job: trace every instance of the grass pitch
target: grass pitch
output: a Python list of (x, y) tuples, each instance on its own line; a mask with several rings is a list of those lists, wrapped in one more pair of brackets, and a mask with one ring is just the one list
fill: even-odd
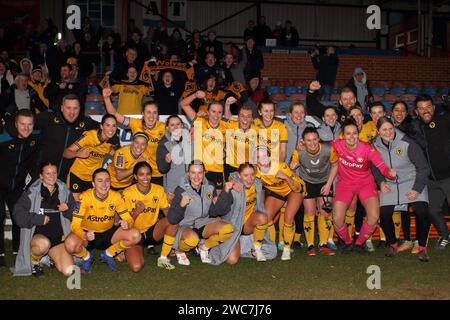
[[(146, 256), (144, 269), (139, 274), (133, 274), (125, 263), (119, 264), (119, 272), (111, 273), (105, 264), (98, 262), (99, 251), (95, 252), (96, 261), (91, 275), (81, 277), (81, 290), (69, 290), (66, 286), (66, 278), (54, 270), (46, 268), (44, 278), (26, 277), (12, 277), (7, 268), (0, 268), (0, 299), (90, 299), (160, 299), (164, 300), (177, 299), (187, 300), (192, 299), (202, 300), (213, 299), (287, 299), (450, 299), (450, 249), (442, 250), (434, 249), (435, 241), (431, 241), (429, 250), (430, 263), (419, 263), (417, 256), (404, 252), (393, 258), (384, 257), (384, 249), (380, 249), (366, 257), (356, 254), (344, 255), (339, 252), (334, 256), (319, 255), (312, 257), (306, 256), (306, 249), (295, 249), (292, 260), (287, 262), (281, 261), (279, 255), (275, 261), (259, 263), (252, 259), (241, 259), (237, 265), (210, 266), (202, 264), (198, 256), (189, 256), (192, 265), (188, 267), (176, 265), (176, 269), (171, 271), (161, 269), (156, 266), (156, 256)], [(378, 265), (381, 270), (381, 290), (368, 290), (366, 283), (368, 278), (367, 269), (370, 265)], [(10, 265), (12, 257), (9, 251), (7, 258)], [(170, 259), (176, 263), (176, 257)]]

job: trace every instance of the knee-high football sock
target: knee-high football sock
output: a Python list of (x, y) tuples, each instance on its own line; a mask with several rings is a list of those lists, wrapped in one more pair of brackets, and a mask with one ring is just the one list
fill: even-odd
[(285, 209), (284, 207), (280, 209), (280, 214), (278, 223), (279, 235), (279, 242), (284, 242), (284, 232), (283, 234), (284, 226)]
[(295, 227), (294, 223), (285, 223), (284, 226), (283, 230), (284, 234), (285, 248), (290, 248), (293, 241), (294, 236), (295, 232)]
[(374, 231), (376, 227), (377, 226), (371, 226), (365, 221), (363, 221), (363, 224), (361, 228), (360, 234), (358, 238), (355, 243), (357, 244), (355, 245), (362, 245), (370, 236)]
[(351, 244), (352, 242), (352, 240), (349, 234), (347, 224), (344, 223), (342, 227), (340, 228), (335, 227), (335, 230), (338, 235), (343, 241), (346, 245)]
[(269, 232), (270, 240), (275, 243), (276, 241), (276, 232), (275, 227), (273, 223), (273, 221), (269, 221), (268, 224), (268, 228)]
[(165, 234), (164, 236), (162, 248), (161, 252), (161, 256), (167, 257), (169, 254), (173, 246), (175, 239), (175, 237)]
[(221, 228), (218, 233), (211, 236), (205, 241), (205, 246), (209, 249), (210, 249), (224, 242), (229, 239), (232, 235), (234, 231), (234, 229), (232, 225), (228, 223), (221, 227)]
[(128, 247), (124, 245), (122, 240), (119, 241), (113, 244), (108, 248), (106, 250), (107, 255), (114, 257), (122, 252), (129, 247)]
[(304, 225), (303, 223), (305, 236), (307, 243), (307, 247), (312, 246), (314, 245), (315, 225), (315, 216), (314, 214), (306, 213), (305, 211), (304, 221)]
[(185, 239), (181, 239), (178, 246), (179, 251), (187, 252), (193, 249), (198, 245), (199, 239), (196, 237), (189, 237)]
[(320, 245), (325, 244), (327, 243), (329, 236), (329, 231), (325, 215), (319, 214), (318, 219), (317, 217), (318, 223), (319, 243)]
[(269, 224), (267, 222), (266, 224), (258, 225), (256, 225), (253, 232), (254, 244), (258, 246), (261, 246), (263, 240), (267, 229)]

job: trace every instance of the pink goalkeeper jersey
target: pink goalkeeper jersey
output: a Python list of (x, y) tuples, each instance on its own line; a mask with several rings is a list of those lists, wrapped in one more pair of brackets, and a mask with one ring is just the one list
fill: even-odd
[(359, 185), (363, 184), (374, 183), (374, 178), (370, 169), (370, 163), (372, 162), (374, 166), (378, 168), (385, 177), (389, 177), (389, 169), (385, 164), (379, 152), (366, 142), (359, 141), (357, 148), (353, 150), (348, 149), (345, 145), (345, 141), (342, 139), (332, 141), (331, 160), (333, 162), (338, 161), (338, 181), (342, 183), (354, 185)]

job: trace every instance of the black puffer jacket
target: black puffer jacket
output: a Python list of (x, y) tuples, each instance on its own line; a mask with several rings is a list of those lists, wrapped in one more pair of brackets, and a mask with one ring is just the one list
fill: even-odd
[(418, 119), (413, 120), (412, 125), (412, 130), (410, 135), (423, 149), (431, 170), (430, 179), (437, 180), (445, 179), (450, 177), (450, 113), (437, 105), (433, 119), (427, 124)]

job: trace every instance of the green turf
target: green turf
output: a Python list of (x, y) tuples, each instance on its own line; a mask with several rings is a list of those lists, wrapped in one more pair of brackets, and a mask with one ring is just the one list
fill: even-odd
[[(125, 264), (120, 264), (118, 273), (111, 273), (104, 264), (95, 262), (92, 274), (82, 277), (80, 290), (69, 290), (66, 286), (66, 279), (55, 270), (46, 269), (44, 278), (24, 277), (12, 277), (6, 268), (0, 268), (0, 299), (200, 299), (432, 299), (450, 299), (450, 249), (440, 250), (429, 248), (430, 262), (426, 263), (419, 262), (417, 256), (404, 252), (393, 258), (384, 258), (384, 250), (379, 250), (367, 257), (355, 254), (330, 256), (318, 255), (314, 257), (306, 256), (305, 248), (296, 250), (291, 261), (286, 262), (278, 260), (264, 263), (259, 263), (252, 259), (243, 259), (236, 265), (211, 266), (202, 264), (197, 256), (190, 256), (191, 266), (185, 267), (177, 265), (175, 270), (169, 271), (156, 268), (156, 256), (146, 256), (146, 265), (140, 273), (134, 275)], [(369, 276), (366, 272), (368, 265), (378, 265), (381, 269), (381, 290), (367, 290), (366, 281)], [(99, 252), (94, 253), (98, 261)], [(429, 246), (434, 247), (434, 240)]]

